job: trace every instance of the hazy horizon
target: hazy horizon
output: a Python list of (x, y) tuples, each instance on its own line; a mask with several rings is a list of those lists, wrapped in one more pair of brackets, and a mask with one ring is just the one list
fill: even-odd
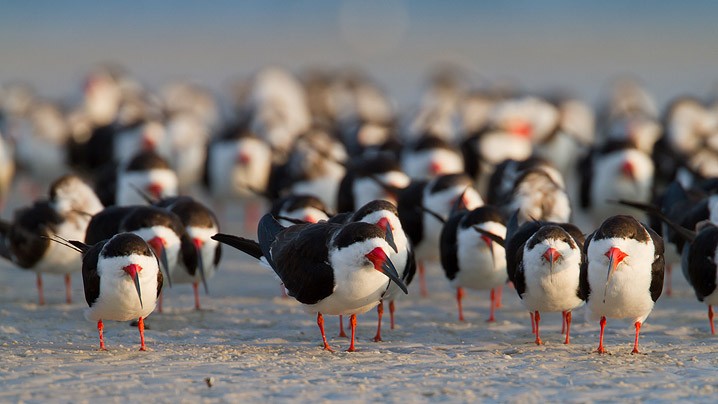
[(515, 2), (499, 4), (462, 1), (449, 3), (394, 1), (336, 2), (327, 0), (282, 2), (256, 1), (168, 2), (109, 1), (100, 3), (77, 1), (54, 2), (46, 1), (3, 4), (0, 19), (0, 49), (4, 55), (0, 70), (0, 84), (19, 79), (33, 84), (41, 95), (67, 98), (78, 92), (82, 76), (97, 63), (109, 61), (121, 64), (142, 81), (154, 88), (172, 80), (189, 79), (221, 93), (228, 79), (246, 76), (266, 64), (279, 64), (296, 71), (312, 67), (358, 66), (377, 79), (391, 94), (404, 103), (412, 103), (430, 71), (439, 64), (451, 63), (467, 70), (477, 80), (517, 79), (527, 90), (568, 89), (592, 102), (609, 80), (620, 74), (635, 74), (660, 101), (685, 93), (706, 97), (717, 83), (714, 70), (718, 64), (718, 29), (713, 21), (718, 12), (718, 3), (697, 0), (686, 4), (637, 4), (612, 0), (596, 4), (586, 1)]

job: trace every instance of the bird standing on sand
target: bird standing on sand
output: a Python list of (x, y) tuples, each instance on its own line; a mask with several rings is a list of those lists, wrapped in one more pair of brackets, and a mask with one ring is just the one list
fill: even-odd
[(135, 234), (121, 233), (90, 247), (80, 242), (70, 242), (78, 251), (82, 252), (82, 268), (85, 297), (89, 307), (85, 311), (85, 318), (90, 321), (96, 321), (100, 340), (100, 350), (106, 350), (103, 333), (104, 325), (102, 320), (127, 321), (137, 318), (141, 344), (140, 351), (146, 351), (144, 336), (144, 319), (153, 312), (163, 284), (163, 279), (157, 258), (143, 239)]
[(387, 234), (377, 226), (361, 222), (342, 225), (326, 222), (314, 224), (301, 224), (284, 228), (269, 213), (260, 220), (258, 231), (259, 243), (231, 235), (217, 234), (213, 239), (225, 243), (259, 259), (263, 257), (284, 284), (289, 294), (305, 306), (308, 311), (317, 313), (317, 322), (321, 332), (325, 350), (331, 350), (324, 331), (323, 314), (342, 315), (351, 315), (351, 343), (348, 351), (355, 351), (356, 315), (368, 311), (378, 304), (391, 279), (407, 294), (406, 288), (389, 256), (393, 249), (387, 241)]
[(2, 236), (0, 255), (22, 268), (37, 272), (37, 287), (40, 306), (45, 304), (41, 273), (63, 274), (65, 278), (67, 304), (71, 303), (71, 273), (79, 271), (80, 267), (75, 255), (63, 247), (51, 242), (46, 238), (55, 235), (68, 239), (84, 239), (85, 231), (92, 215), (102, 210), (103, 206), (91, 188), (75, 175), (66, 175), (58, 179), (50, 186), (49, 199), (36, 201), (32, 206), (22, 208), (15, 211), (13, 221), (9, 223), (0, 223), (0, 232)]
[(490, 290), (491, 300), (489, 322), (495, 321), (494, 311), (498, 306), (500, 289), (507, 280), (505, 252), (503, 246), (495, 242), (486, 235), (482, 234), (477, 227), (503, 238), (506, 234), (505, 222), (498, 209), (490, 206), (484, 206), (470, 211), (463, 211), (452, 215), (443, 227), (440, 240), (441, 260), (442, 266), (447, 277), (455, 288), (459, 315), (459, 321), (464, 321), (462, 306), (463, 289), (468, 288), (476, 290)]
[(598, 353), (606, 353), (603, 343), (604, 330), (607, 318), (629, 318), (635, 323), (635, 341), (632, 353), (639, 353), (638, 347), (640, 328), (652, 310), (662, 291), (664, 274), (664, 251), (663, 240), (649, 228), (644, 226), (633, 217), (624, 215), (618, 215), (607, 218), (597, 230), (588, 237), (584, 245), (586, 258), (581, 271), (582, 290), (588, 290), (587, 299), (589, 312), (594, 319), (600, 318), (600, 332)]
[(582, 253), (584, 236), (576, 226), (567, 223), (533, 222), (526, 223), (513, 233), (506, 247), (506, 255), (514, 258), (508, 259), (510, 273), (518, 294), (531, 316), (533, 330), (536, 336), (535, 343), (539, 345), (543, 344), (540, 335), (540, 312), (561, 312), (563, 317), (562, 328), (565, 332), (565, 344), (570, 344), (570, 330), (572, 310), (583, 305), (587, 294), (586, 285), (580, 283), (581, 264), (585, 261)]

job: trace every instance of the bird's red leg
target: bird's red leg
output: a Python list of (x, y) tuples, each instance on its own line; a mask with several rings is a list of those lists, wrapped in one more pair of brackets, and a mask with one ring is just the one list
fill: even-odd
[(604, 332), (606, 324), (606, 317), (602, 316), (600, 320), (600, 326), (599, 345), (597, 351), (600, 354), (607, 353), (603, 344)]
[(383, 311), (383, 301), (380, 301), (377, 307), (378, 319), (378, 323), (377, 332), (373, 340), (374, 342), (378, 342), (382, 341), (381, 334), (381, 326)]
[(339, 315), (339, 327), (340, 331), (338, 337), (347, 338), (347, 335), (344, 330), (343, 325), (343, 316), (341, 315)]
[(392, 299), (389, 303), (390, 319), (390, 327), (393, 331), (395, 325), (394, 318), (395, 305), (393, 300)]
[(666, 272), (665, 275), (666, 276), (665, 289), (666, 296), (670, 297), (672, 294), (672, 264), (668, 262), (665, 267)]
[(45, 303), (43, 291), (43, 286), (41, 274), (38, 272), (36, 276), (36, 283), (38, 291), (39, 305), (44, 305)]
[(497, 307), (497, 299), (495, 289), (491, 289), (490, 294), (490, 301), (491, 299), (490, 308), (490, 314), (489, 318), (486, 322), (495, 322), (495, 307)]
[(635, 336), (634, 347), (631, 354), (635, 354), (639, 353), (639, 348), (638, 350), (639, 342), (639, 335), (641, 326), (641, 322), (635, 322)]
[(562, 311), (562, 328), (561, 333), (564, 334), (566, 333), (566, 317), (567, 311)]
[(541, 319), (539, 311), (535, 311), (534, 316), (535, 320), (536, 332), (536, 337), (535, 341), (536, 345), (542, 345), (543, 343), (540, 338), (540, 333), (539, 329), (540, 319)]
[(71, 282), (71, 278), (70, 274), (65, 274), (65, 278), (66, 298), (66, 303), (71, 305), (72, 301)]
[(97, 327), (99, 336), (100, 344), (100, 350), (105, 351), (106, 349), (104, 341), (103, 330), (104, 326), (102, 320), (98, 320)]
[(498, 308), (502, 308), (502, 299), (503, 289), (503, 285), (501, 285), (496, 288), (496, 301), (495, 308), (500, 309)]
[(353, 352), (356, 350), (355, 347), (355, 340), (356, 320), (356, 314), (352, 314), (350, 317), (351, 335), (351, 339), (350, 346), (347, 350), (347, 352)]
[(715, 334), (714, 313), (712, 307), (712, 305), (709, 305), (708, 308), (708, 317), (710, 324), (711, 334), (714, 335), (716, 335)]
[(321, 333), (324, 346), (324, 350), (328, 351), (333, 352), (327, 341), (324, 329), (324, 322), (322, 314), (319, 312), (317, 315), (317, 323), (319, 327)]
[(568, 310), (565, 314), (565, 321), (566, 327), (565, 340), (564, 344), (570, 344), (570, 329), (572, 318), (572, 312)]
[(534, 314), (533, 312), (529, 312), (531, 321), (532, 334), (536, 334), (536, 325), (535, 321)]
[(425, 268), (424, 263), (423, 261), (420, 261), (417, 268), (419, 277), (420, 293), (421, 297), (425, 297), (424, 298), (428, 297), (428, 290), (426, 280)]
[(138, 328), (140, 335), (140, 340), (141, 344), (140, 351), (146, 351), (144, 332), (145, 327), (144, 326), (144, 320), (141, 316), (138, 321)]
[(193, 282), (193, 287), (195, 303), (195, 310), (200, 310), (199, 292), (198, 289), (198, 282)]
[(464, 293), (463, 288), (459, 287), (457, 287), (456, 294), (457, 303), (458, 307), (458, 311), (459, 321), (464, 321), (463, 311), (462, 306), (462, 299), (464, 295)]

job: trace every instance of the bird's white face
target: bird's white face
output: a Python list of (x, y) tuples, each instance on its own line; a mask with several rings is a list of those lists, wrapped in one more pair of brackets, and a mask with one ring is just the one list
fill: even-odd
[(137, 188), (158, 199), (178, 195), (178, 178), (174, 171), (167, 169), (152, 169), (147, 171), (142, 171), (120, 172), (118, 176), (117, 193), (117, 205), (123, 206), (146, 203), (144, 199), (139, 195), (135, 188)]
[[(429, 192), (430, 186), (427, 186), (424, 191), (424, 203), (425, 207), (445, 218), (447, 218), (452, 209), (457, 202), (458, 198), (462, 198), (463, 192), (463, 203), (467, 210), (471, 210), (481, 206), (485, 203), (478, 192), (472, 187), (467, 187), (464, 185), (457, 185), (432, 194)], [(437, 221), (432, 216), (431, 220)], [(424, 216), (426, 221), (427, 214)]]
[(643, 321), (654, 305), (649, 293), (652, 276), (652, 264), (656, 258), (653, 242), (642, 243), (634, 239), (610, 238), (599, 240), (592, 240), (587, 251), (588, 269), (588, 278), (591, 289), (591, 296), (589, 300), (589, 306), (594, 316), (605, 315), (609, 317), (624, 318), (633, 318), (637, 321)]
[(442, 149), (430, 149), (413, 152), (405, 152), (402, 156), (402, 169), (409, 177), (420, 180), (429, 179), (441, 175), (448, 174), (461, 173), (464, 169), (462, 156), (459, 154), (450, 150)]
[(163, 246), (166, 252), (171, 272), (181, 261), (180, 256), (181, 241), (175, 232), (165, 226), (154, 226), (149, 228), (144, 228), (133, 231), (132, 233), (136, 234), (146, 241), (153, 249), (158, 258), (161, 256), (161, 252), (159, 248), (159, 242)]
[(347, 247), (329, 250), (329, 263), (333, 267), (336, 287), (335, 292), (355, 300), (379, 298), (386, 289), (390, 279), (379, 270), (385, 259), (389, 257), (393, 250), (383, 238), (374, 238), (351, 244)]
[[(106, 320), (125, 321), (148, 316), (154, 309), (157, 298), (157, 276), (159, 268), (155, 257), (133, 254), (128, 256), (107, 258), (100, 255), (97, 265), (97, 271), (100, 278), (100, 294), (94, 305), (85, 311), (85, 315), (88, 320), (95, 321), (101, 319)], [(134, 280), (131, 276), (136, 276), (139, 281), (141, 296), (141, 303)], [(124, 269), (130, 266), (134, 266), (131, 271)]]
[[(384, 210), (375, 211), (361, 219), (362, 222), (378, 225), (382, 227), (387, 225), (391, 227), (392, 232), (396, 246), (399, 251), (405, 250), (408, 246), (408, 239), (407, 239), (400, 221), (398, 217), (391, 212)], [(394, 253), (393, 250), (388, 253)]]
[[(382, 199), (396, 204), (396, 196), (387, 191), (372, 178), (358, 178), (354, 181), (353, 188), (353, 193), (355, 200), (355, 206), (362, 206), (374, 200)], [(402, 189), (408, 186), (411, 180), (406, 174), (400, 171), (389, 171), (391, 172), (382, 173), (375, 176), (377, 180), (386, 185), (392, 187)]]
[[(554, 275), (567, 270), (578, 270), (581, 259), (581, 254), (577, 247), (572, 248), (570, 244), (564, 241), (551, 238), (547, 238), (536, 244), (531, 248), (527, 248), (530, 242), (527, 242), (524, 248), (524, 265), (527, 272), (530, 270), (539, 272), (543, 275)], [(526, 265), (530, 263), (533, 265)]]

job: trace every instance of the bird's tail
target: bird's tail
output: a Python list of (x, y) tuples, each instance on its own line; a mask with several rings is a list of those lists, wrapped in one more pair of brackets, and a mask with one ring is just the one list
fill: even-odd
[(211, 238), (221, 243), (228, 245), (237, 249), (259, 260), (262, 258), (263, 254), (259, 244), (256, 241), (237, 236), (222, 233), (218, 233), (211, 237)]

